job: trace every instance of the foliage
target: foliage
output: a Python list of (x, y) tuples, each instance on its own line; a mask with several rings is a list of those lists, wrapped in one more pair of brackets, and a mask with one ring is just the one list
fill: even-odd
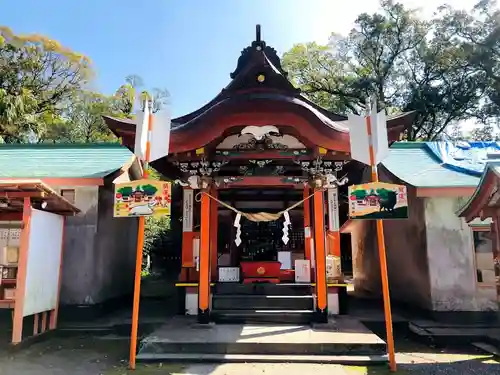
[(366, 190), (363, 189), (353, 190), (352, 195), (354, 195), (355, 196), (357, 200), (361, 200), (365, 198), (367, 195)]
[(120, 87), (114, 96), (114, 110), (122, 115), (119, 117), (134, 118), (134, 110), (143, 109), (143, 104), (146, 100), (150, 100), (152, 103), (153, 112), (157, 112), (165, 108), (169, 103), (170, 93), (165, 89), (154, 88), (148, 91), (148, 90), (144, 88), (144, 83), (141, 77), (137, 75), (130, 75), (125, 78), (126, 83)]
[(162, 217), (158, 218), (148, 217), (146, 219), (144, 248), (145, 254), (150, 254), (156, 251), (160, 252), (167, 248), (167, 244), (169, 243), (170, 221), (170, 217)]
[(72, 99), (73, 95), (85, 86), (92, 73), (89, 60), (84, 56), (62, 46), (57, 42), (46, 37), (35, 34), (27, 35), (15, 35), (8, 27), (0, 27), (0, 136), (4, 142), (26, 142), (30, 136), (37, 137), (46, 131), (44, 120), (57, 118), (64, 110), (64, 103)]
[(490, 116), (498, 118), (500, 114), (500, 11), (495, 0), (480, 0), (471, 11), (456, 10), (448, 6), (441, 7), (442, 19), (442, 26), (443, 38), (449, 38), (464, 51), (467, 63), (477, 69), (478, 78), (483, 84), (485, 104), (482, 108), (482, 111), (478, 114), (482, 120), (487, 122)]
[[(171, 227), (171, 217), (146, 217), (145, 233), (144, 254), (152, 256), (152, 262), (159, 261), (163, 256), (164, 258), (169, 251), (174, 251), (179, 250), (173, 244), (173, 231)], [(156, 171), (150, 168), (148, 171), (149, 178), (155, 180), (162, 180), (161, 175)], [(168, 270), (173, 265), (163, 265), (162, 269)], [(150, 186), (156, 190), (154, 186), (150, 185), (146, 185), (142, 187), (144, 189), (148, 186)]]
[(146, 184), (148, 185), (143, 185), (141, 188), (144, 192), (146, 195), (150, 195), (150, 196), (154, 195), (157, 191), (158, 189), (154, 186), (150, 184)]
[(116, 191), (122, 195), (122, 196), (127, 197), (132, 195), (134, 191), (132, 187), (128, 186), (127, 186), (120, 188)]
[(88, 84), (93, 75), (88, 58), (60, 45), (57, 41), (36, 34), (30, 35), (16, 35), (6, 27), (0, 27), (0, 140), (7, 143), (36, 142), (108, 142), (116, 139), (104, 123), (102, 116), (107, 115), (120, 118), (133, 118), (135, 112), (146, 98), (152, 100), (154, 112), (160, 110), (168, 103), (169, 95), (167, 90), (154, 88), (149, 92), (145, 90), (137, 95), (138, 90), (144, 86), (142, 79), (137, 74), (126, 77), (125, 82), (114, 95), (108, 96), (87, 90)]
[(296, 45), (283, 56), (283, 64), (295, 84), (315, 103), (332, 111), (343, 114), (363, 112), (367, 98), (376, 96), (378, 108), (385, 108), (387, 113), (416, 111), (416, 118), (412, 128), (407, 135), (407, 140), (435, 140), (449, 127), (459, 122), (473, 118), (479, 118), (483, 121), (499, 118), (498, 107), (500, 67), (499, 62), (500, 41), (499, 14), (492, 1), (482, 0), (472, 13), (460, 12), (447, 7), (442, 7), (436, 17), (430, 21), (421, 20), (414, 11), (390, 0), (383, 0), (381, 4), (382, 11), (371, 15), (364, 13), (358, 16), (353, 30), (346, 36), (332, 34), (328, 45), (312, 43)]
[(485, 124), (476, 126), (469, 132), (464, 132), (461, 128), (457, 126), (452, 128), (451, 132), (448, 136), (451, 141), (496, 141), (500, 140), (500, 136), (492, 124)]
[(386, 188), (376, 189), (376, 195), (380, 196), (381, 198), (385, 199), (394, 191), (386, 189), (384, 189)]

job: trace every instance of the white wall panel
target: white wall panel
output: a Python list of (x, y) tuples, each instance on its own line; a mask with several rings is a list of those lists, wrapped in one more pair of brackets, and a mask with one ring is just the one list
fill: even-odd
[(58, 289), (64, 220), (62, 216), (57, 215), (43, 211), (33, 209), (30, 226), (29, 239), (29, 246), (27, 263), (26, 284), (25, 297), (23, 311), (23, 316), (27, 316), (54, 309), (57, 303), (57, 299)]

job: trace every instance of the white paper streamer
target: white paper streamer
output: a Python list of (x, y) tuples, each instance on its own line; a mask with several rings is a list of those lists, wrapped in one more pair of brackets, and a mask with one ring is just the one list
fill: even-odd
[(288, 231), (289, 233), (289, 227), (291, 223), (290, 218), (288, 211), (285, 211), (283, 214), (285, 220), (283, 224), (283, 233), (282, 240), (285, 245), (289, 242), (289, 236)]
[(238, 247), (241, 243), (241, 226), (240, 222), (241, 218), (241, 214), (239, 212), (236, 216), (234, 223), (234, 227), (236, 227), (237, 228), (236, 233), (235, 242)]

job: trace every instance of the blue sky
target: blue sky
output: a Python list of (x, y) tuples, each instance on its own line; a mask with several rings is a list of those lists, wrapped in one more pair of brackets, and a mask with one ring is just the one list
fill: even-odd
[[(214, 97), (229, 81), (229, 75), (235, 68), (240, 52), (254, 40), (256, 23), (262, 24), (262, 37), (270, 45), (277, 49), (280, 54), (296, 43), (311, 41), (325, 42), (331, 32), (347, 33), (351, 28), (357, 14), (364, 11), (375, 12), (378, 6), (378, 0), (341, 1), (337, 0), (159, 0), (142, 1), (122, 0), (87, 0), (83, 1), (43, 0), (3, 0), (0, 16), (0, 24), (11, 27), (15, 33), (38, 33), (46, 35), (77, 51), (90, 57), (97, 75), (94, 85), (96, 90), (112, 94), (123, 82), (128, 74), (140, 74), (148, 87), (167, 88), (171, 94), (173, 116), (179, 116), (195, 110)], [(408, 5), (422, 7), (427, 13), (437, 5), (435, 0), (404, 0)], [(471, 0), (451, 0), (457, 5), (469, 5)]]

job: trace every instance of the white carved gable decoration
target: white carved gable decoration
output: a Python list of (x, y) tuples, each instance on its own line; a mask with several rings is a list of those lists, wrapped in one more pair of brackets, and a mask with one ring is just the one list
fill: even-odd
[(285, 150), (288, 149), (304, 149), (307, 147), (295, 137), (287, 134), (281, 134), (278, 128), (272, 125), (256, 126), (247, 126), (242, 129), (239, 135), (231, 135), (225, 138), (217, 147), (218, 150), (227, 150), (231, 149), (246, 150), (271, 149)]
[(276, 126), (268, 125), (264, 125), (266, 126), (247, 126), (243, 128), (240, 134), (242, 135), (249, 134), (253, 136), (257, 141), (261, 141), (262, 140), (267, 136), (274, 135), (278, 135), (278, 137), (281, 133)]

